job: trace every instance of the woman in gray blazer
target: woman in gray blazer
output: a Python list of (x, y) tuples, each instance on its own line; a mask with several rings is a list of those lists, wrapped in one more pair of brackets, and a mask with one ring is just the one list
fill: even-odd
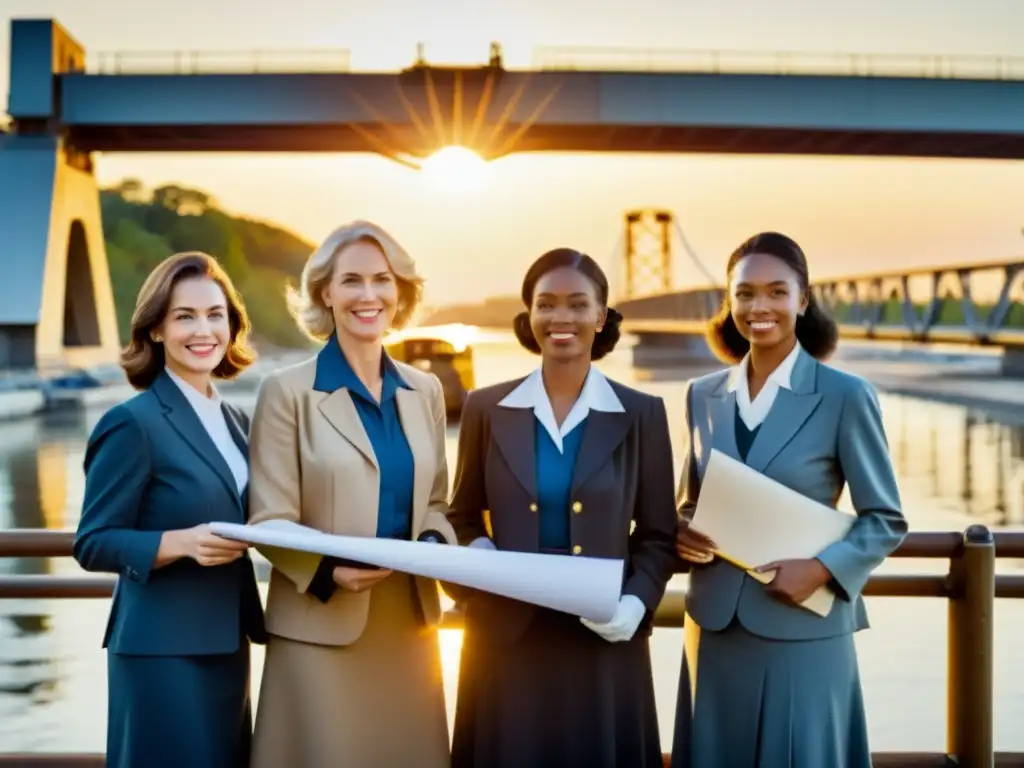
[[(835, 350), (838, 330), (810, 292), (807, 262), (801, 248), (787, 236), (769, 232), (751, 237), (730, 256), (727, 271), (728, 295), (709, 328), (709, 341), (719, 357), (735, 367), (693, 380), (686, 397), (686, 427), (690, 440), (681, 475), (677, 553), (690, 565), (690, 585), (672, 761), (672, 768), (870, 768), (871, 762), (853, 633), (869, 626), (861, 593), (870, 574), (901, 542), (907, 531), (876, 394), (870, 383), (820, 362)], [(846, 484), (858, 518), (846, 537), (811, 558), (761, 565), (759, 570), (776, 572), (767, 587), (713, 554), (714, 543), (689, 528), (712, 448), (726, 454), (805, 496), (834, 507)], [(797, 605), (825, 584), (837, 595), (826, 618)]]

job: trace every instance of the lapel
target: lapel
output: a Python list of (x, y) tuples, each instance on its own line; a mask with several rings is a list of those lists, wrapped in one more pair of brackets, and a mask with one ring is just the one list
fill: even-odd
[(633, 414), (627, 412), (605, 412), (591, 409), (588, 413), (573, 474), (572, 491), (575, 494), (582, 484), (598, 469), (605, 464), (610, 456), (621, 444), (634, 420)]
[(759, 472), (763, 472), (771, 462), (788, 444), (799, 431), (820, 403), (821, 395), (815, 391), (817, 363), (810, 355), (801, 351), (794, 366), (791, 378), (792, 391), (781, 387), (773, 404), (753, 441), (747, 459), (747, 465)]
[(318, 405), (318, 409), (328, 422), (379, 471), (378, 463), (367, 434), (363, 426), (350, 394), (347, 389), (341, 388), (325, 395)]
[[(413, 506), (414, 523), (422, 518), (426, 503), (429, 499), (430, 490), (433, 480), (432, 473), (427, 471), (426, 460), (433, 455), (434, 449), (431, 427), (433, 422), (425, 397), (417, 390), (398, 387), (394, 394), (400, 422), (413, 457), (414, 467), (414, 483)], [(414, 530), (418, 530), (418, 525), (414, 525)]]
[(725, 376), (718, 388), (708, 400), (709, 406), (708, 426), (711, 432), (712, 447), (738, 461), (742, 461), (740, 457), (735, 437), (736, 401), (736, 393), (728, 391), (729, 376)]
[(509, 408), (495, 405), (491, 418), (491, 438), (497, 445), (512, 473), (527, 492), (532, 500), (537, 496), (535, 469), (535, 425), (536, 419), (532, 408)]
[[(249, 450), (248, 439), (235, 414), (226, 404), (222, 404), (222, 410), (224, 414), (229, 433), (233, 441), (240, 451), (248, 467), (249, 461)], [(240, 502), (246, 521), (248, 518), (248, 492), (249, 486), (248, 482), (243, 487), (240, 496)]]
[(249, 458), (249, 450), (248, 441), (243, 430), (234, 413), (226, 404), (222, 404), (222, 411), (224, 414), (228, 429), (234, 443), (239, 449), (248, 464)]
[(164, 407), (164, 416), (172, 426), (195, 453), (201, 459), (214, 471), (224, 484), (231, 497), (241, 506), (241, 501), (234, 478), (228, 466), (194, 410), (184, 395), (166, 373), (161, 373), (153, 383), (152, 388)]

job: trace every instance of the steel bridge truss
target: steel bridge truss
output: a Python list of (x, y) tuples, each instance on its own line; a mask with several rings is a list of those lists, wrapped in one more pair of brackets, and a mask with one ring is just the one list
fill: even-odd
[(1010, 347), (1024, 346), (1024, 258), (1005, 262), (993, 262), (865, 275), (815, 282), (813, 290), (818, 299), (840, 323), (844, 335), (871, 339), (924, 342), (987, 345)]

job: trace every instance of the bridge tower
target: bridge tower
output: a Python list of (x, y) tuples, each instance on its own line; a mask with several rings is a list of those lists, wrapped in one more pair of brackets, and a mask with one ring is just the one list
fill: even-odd
[(62, 28), (51, 20), (14, 20), (11, 26), (9, 113), (13, 121), (7, 134), (0, 132), (0, 261), (4, 268), (0, 283), (0, 369), (15, 368), (57, 369), (69, 366), (88, 366), (115, 360), (120, 345), (101, 220), (99, 191), (90, 155), (75, 149), (60, 134), (57, 128), (62, 102), (56, 75), (84, 71), (86, 51)]
[[(684, 334), (648, 328), (638, 338), (632, 352), (634, 366), (642, 368), (653, 368), (689, 364), (706, 365), (715, 360), (703, 336), (703, 321), (715, 312), (721, 300), (721, 291), (715, 285), (714, 279), (692, 247), (670, 211), (658, 209), (629, 210), (625, 215), (621, 263), (624, 286), (614, 301), (629, 325), (667, 318), (693, 322), (696, 334)], [(673, 235), (678, 237), (685, 255), (707, 282), (697, 289), (678, 291), (675, 286)]]
[(663, 210), (645, 209), (626, 212), (625, 216), (623, 264), (624, 272), (624, 288), (620, 300), (628, 300), (670, 291), (673, 286), (673, 270), (671, 236), (674, 226), (673, 213)]

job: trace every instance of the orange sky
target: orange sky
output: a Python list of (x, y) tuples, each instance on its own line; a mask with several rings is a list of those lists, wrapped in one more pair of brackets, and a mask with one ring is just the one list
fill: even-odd
[[(757, 229), (780, 229), (799, 239), (812, 259), (812, 277), (900, 266), (992, 259), (1024, 253), (1021, 162), (652, 155), (514, 155), (491, 164), (485, 186), (473, 194), (442, 192), (418, 174), (372, 155), (108, 155), (98, 159), (98, 174), (104, 184), (131, 175), (151, 185), (172, 181), (207, 189), (228, 209), (275, 221), (314, 241), (345, 219), (372, 218), (394, 232), (418, 258), (429, 279), (427, 301), (473, 300), (495, 292), (515, 292), (525, 266), (540, 252), (556, 245), (573, 245), (611, 267), (625, 209), (655, 205), (673, 211), (708, 268), (719, 273), (730, 249)], [(834, 0), (778, 0), (769, 6), (757, 0), (641, 0), (596, 6), (588, 0), (457, 2), (295, 0), (259, 8), (239, 0), (180, 0), (173, 4), (119, 0), (4, 0), (0, 16), (54, 16), (91, 52), (115, 50), (219, 50), (348, 48), (354, 68), (401, 68), (414, 58), (416, 41), (424, 41), (430, 62), (477, 63), (486, 59), (489, 41), (501, 41), (508, 66), (529, 66), (537, 45), (589, 45), (643, 48), (730, 49), (1008, 55), (1024, 56), (1024, 3), (1005, 0), (865, 0), (856, 4)], [(7, 31), (0, 42), (0, 104), (7, 101)], [(675, 276), (682, 285), (700, 278), (679, 254)]]

